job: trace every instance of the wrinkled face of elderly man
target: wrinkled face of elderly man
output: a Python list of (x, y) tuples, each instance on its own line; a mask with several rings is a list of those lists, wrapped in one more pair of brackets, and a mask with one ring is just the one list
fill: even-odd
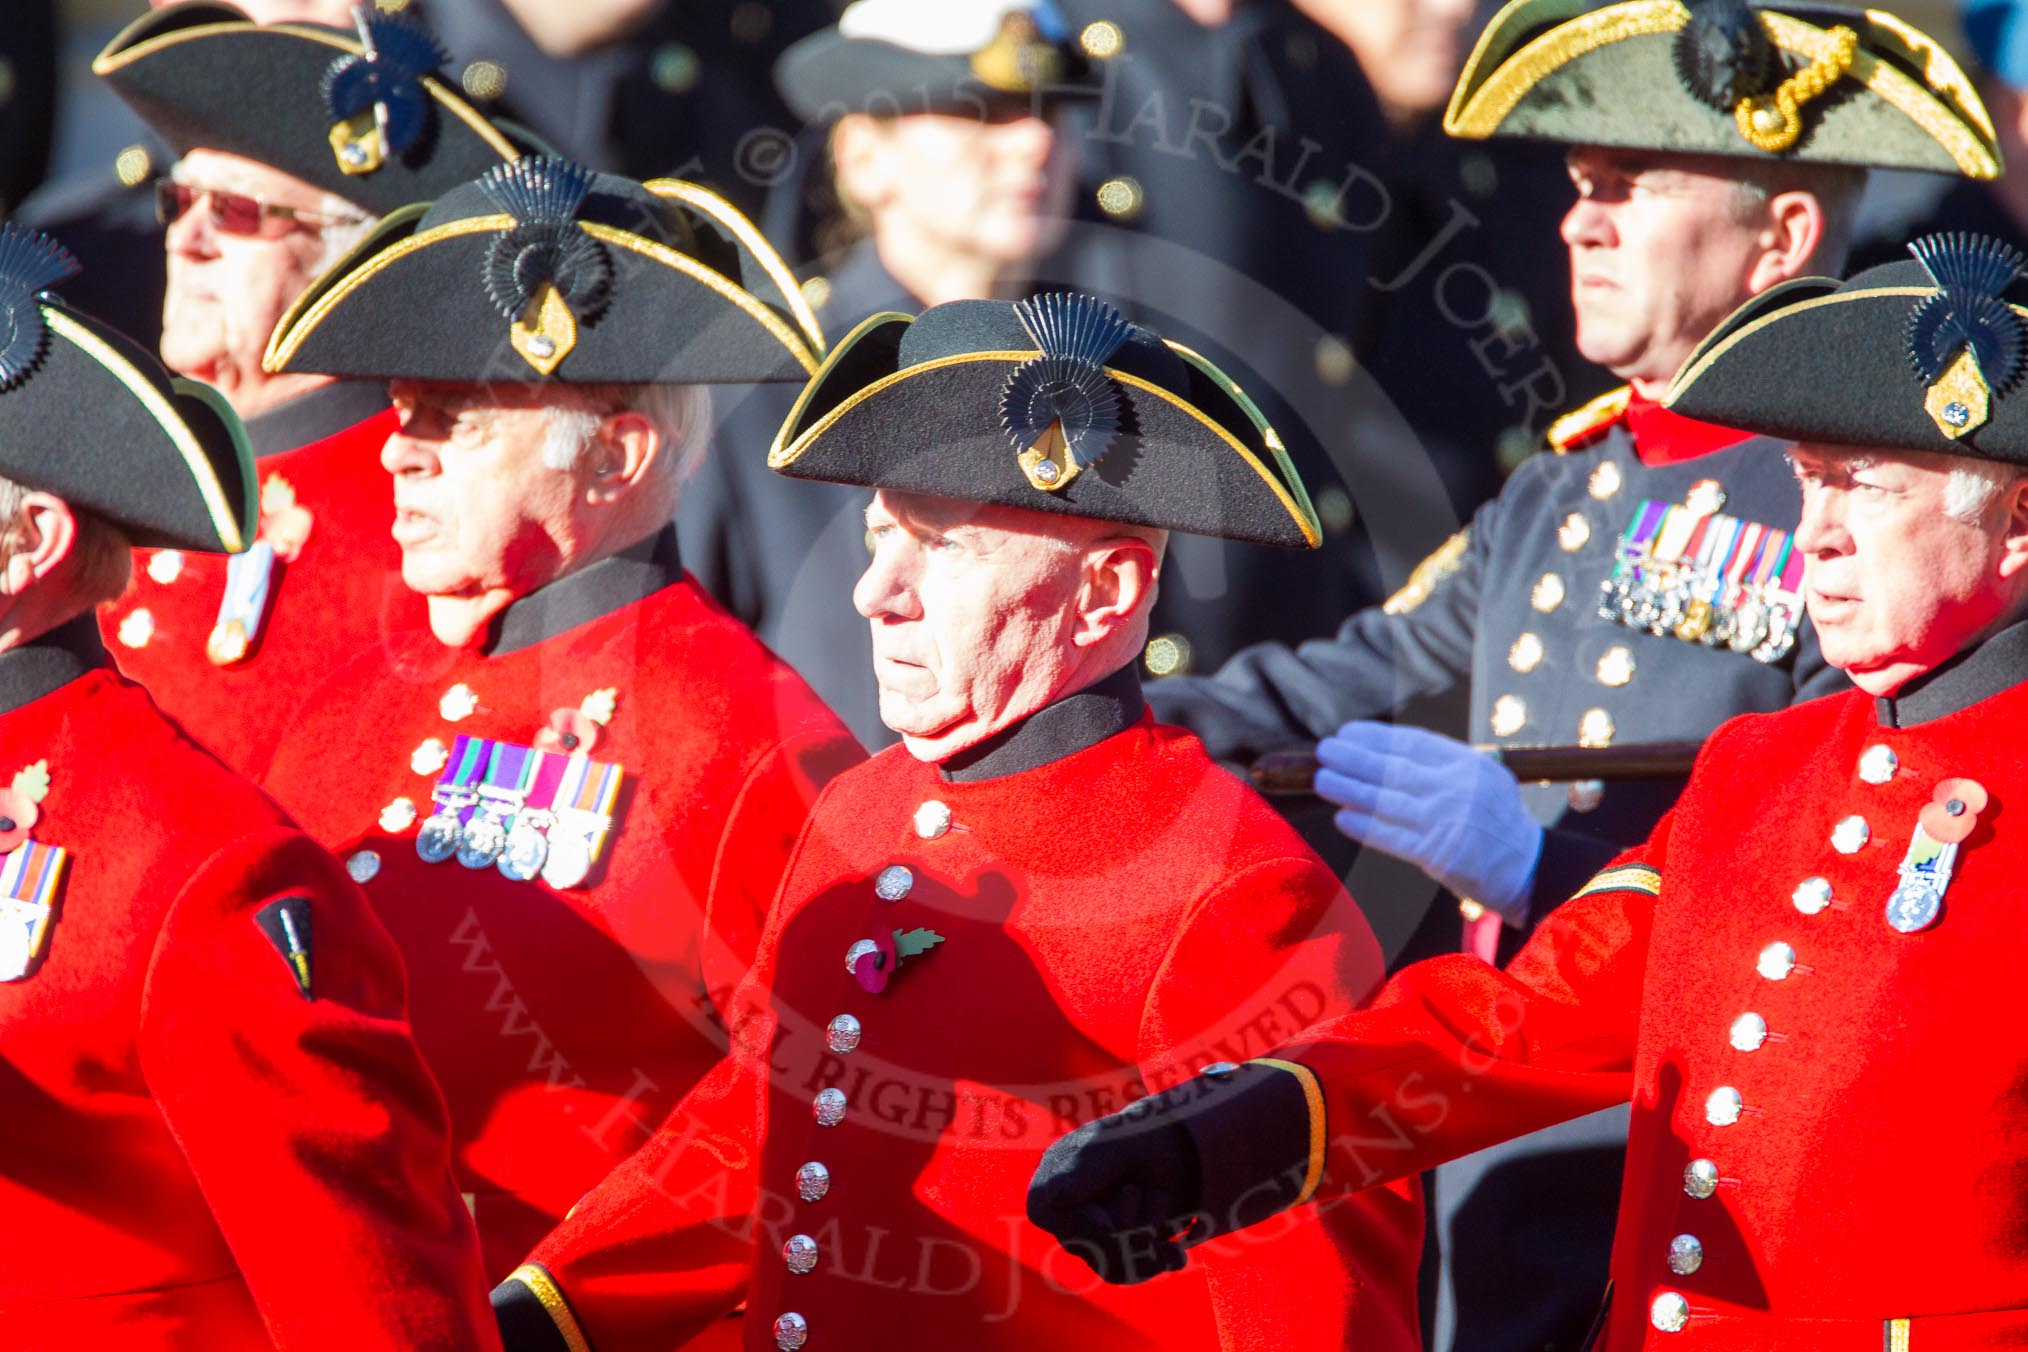
[(262, 370), (262, 355), (281, 316), (319, 274), (367, 233), (373, 218), (338, 198), (267, 166), (223, 152), (195, 149), (185, 155), (160, 191), (159, 206), (166, 223), (167, 278), (161, 357), (173, 371), (217, 386), (242, 417), (251, 417), (326, 381), (322, 376), (273, 376)]
[(634, 544), (665, 524), (674, 512), (679, 481), (702, 453), (710, 401), (703, 387), (476, 385), (397, 380), (388, 387), (401, 424), (382, 449), (382, 466), (393, 476), (394, 526), (406, 585), (429, 599), (431, 628), (444, 643), (466, 647), (483, 641), (489, 621), (506, 606), (576, 569)]
[(1825, 659), (1871, 695), (1891, 694), (1909, 680), (1935, 668), (1991, 631), (2021, 617), (2028, 600), (2028, 471), (1938, 454), (1801, 444), (1789, 453), (1805, 499), (1793, 543), (1806, 554), (1805, 596)]
[(1166, 535), (1159, 531), (882, 489), (866, 511), (871, 563), (854, 592), (855, 607), (870, 621), (882, 719), (920, 760), (946, 759), (1134, 660), (1144, 644)]

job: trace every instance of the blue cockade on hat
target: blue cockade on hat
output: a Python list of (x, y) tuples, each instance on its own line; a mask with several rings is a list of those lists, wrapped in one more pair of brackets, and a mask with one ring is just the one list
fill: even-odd
[(1926, 407), (1939, 430), (1954, 440), (1969, 434), (1990, 419), (1992, 398), (2006, 390), (2022, 370), (2023, 346), (2022, 320), (2003, 295), (2019, 277), (2025, 261), (2021, 253), (1995, 239), (1959, 232), (1925, 236), (1907, 246), (1939, 289), (1921, 300), (1911, 313), (1908, 326), (1908, 354), (1915, 371), (1927, 388)]
[(575, 219), (595, 181), (592, 171), (561, 157), (543, 156), (498, 166), (479, 180), (482, 191), (517, 223), (490, 245), (484, 260), (486, 290), (492, 303), (510, 323), (510, 341), (527, 362), (543, 375), (551, 374), (576, 344), (578, 323), (595, 320), (609, 297), (614, 273), (607, 250)]
[(1118, 387), (1103, 367), (1130, 338), (1133, 326), (1113, 307), (1093, 297), (1074, 293), (1051, 293), (1014, 304), (1013, 312), (1041, 352), (1012, 372), (1001, 394), (1001, 421), (1031, 485), (1045, 492), (1058, 492), (1107, 453), (1120, 432), (1121, 419)]
[(328, 113), (336, 120), (329, 137), (341, 171), (349, 175), (372, 174), (391, 156), (406, 154), (428, 131), (432, 105), (420, 81), (441, 67), (447, 55), (431, 36), (409, 22), (388, 16), (371, 16), (362, 6), (353, 12), (364, 52), (338, 57), (326, 70), (321, 87)]
[(38, 304), (49, 288), (77, 274), (81, 269), (74, 259), (56, 240), (13, 223), (0, 224), (0, 390), (12, 388), (31, 372), (44, 352), (48, 331)]

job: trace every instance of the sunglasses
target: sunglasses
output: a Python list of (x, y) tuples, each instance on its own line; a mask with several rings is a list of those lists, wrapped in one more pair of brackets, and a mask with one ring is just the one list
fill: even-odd
[(335, 215), (271, 204), (250, 196), (221, 190), (195, 187), (162, 177), (155, 183), (156, 211), (159, 223), (166, 227), (186, 217), (201, 198), (209, 201), (209, 225), (226, 235), (279, 239), (293, 232), (362, 223), (367, 217)]

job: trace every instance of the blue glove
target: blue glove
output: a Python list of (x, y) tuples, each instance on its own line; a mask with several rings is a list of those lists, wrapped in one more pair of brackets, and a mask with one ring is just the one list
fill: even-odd
[(1460, 742), (1425, 730), (1353, 721), (1319, 743), (1315, 791), (1340, 808), (1333, 821), (1342, 834), (1414, 864), (1452, 892), (1485, 905), (1519, 928), (1527, 924), (1529, 897), (1542, 847), (1543, 831), (1524, 805), (1517, 780), (1502, 764)]

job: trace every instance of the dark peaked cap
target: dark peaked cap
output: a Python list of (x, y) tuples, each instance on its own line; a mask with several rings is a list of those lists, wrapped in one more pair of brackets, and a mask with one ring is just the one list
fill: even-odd
[[(256, 25), (242, 10), (215, 0), (194, 0), (149, 13), (123, 30), (94, 61), (93, 70), (180, 154), (200, 147), (226, 152), (270, 166), (378, 215), (440, 194), (536, 147), (524, 132), (495, 125), (435, 76), (442, 55), (432, 40), (406, 20), (378, 15), (369, 21), (378, 52), (369, 60), (358, 35), (312, 24)], [(390, 153), (381, 155), (373, 128), (384, 119)]]
[(2002, 169), (1993, 125), (1969, 78), (1935, 40), (1888, 12), (1812, 3), (1747, 4), (1745, 0), (1635, 0), (1588, 6), (1569, 0), (1513, 0), (1488, 24), (1464, 70), (1445, 114), (1444, 130), (1464, 139), (1511, 136), (1669, 152), (1927, 171), (1991, 180)]
[(914, 320), (899, 314), (874, 315), (844, 340), (806, 388), (770, 452), (769, 465), (790, 477), (883, 488), (1288, 547), (1315, 547), (1320, 539), (1315, 511), (1277, 435), (1230, 379), (1198, 354), (1129, 323), (1097, 298), (1064, 292), (1019, 303), (971, 300), (936, 306)]
[(171, 376), (156, 358), (107, 325), (67, 306), (50, 289), (77, 272), (77, 266), (54, 240), (11, 223), (0, 226), (0, 441), (0, 475), (114, 521), (140, 546), (234, 553), (251, 544), (257, 516), (254, 464), (242, 427), (222, 396), (206, 385)]
[(1096, 97), (1085, 61), (1067, 42), (1066, 20), (1050, 0), (855, 0), (841, 15), (838, 24), (809, 35), (789, 47), (775, 64), (775, 84), (791, 108), (806, 121), (831, 120), (849, 112), (885, 116), (927, 113), (982, 117), (996, 110)]
[(397, 211), (301, 296), (278, 325), (264, 360), (269, 371), (462, 382), (661, 383), (746, 383), (802, 381), (817, 368), (824, 347), (821, 331), (786, 265), (738, 209), (699, 186), (670, 179), (644, 184), (591, 171), (559, 157), (531, 157), (503, 166), (431, 203)]
[(1690, 417), (1794, 440), (1942, 453), (2028, 465), (2028, 399), (2021, 382), (2028, 295), (2020, 254), (1999, 241), (1968, 234), (1927, 236), (1909, 245), (1917, 259), (1874, 267), (1842, 283), (1830, 278), (1800, 278), (1770, 289), (1729, 316), (1691, 355), (1666, 396), (1666, 405)]

